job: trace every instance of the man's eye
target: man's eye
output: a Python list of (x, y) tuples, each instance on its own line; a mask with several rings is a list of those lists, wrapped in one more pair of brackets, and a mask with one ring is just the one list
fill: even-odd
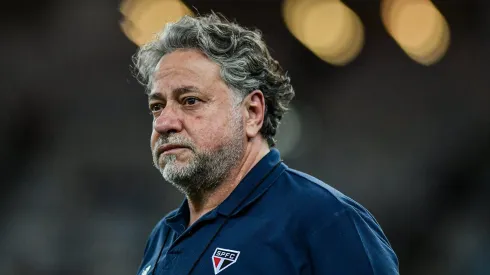
[(192, 97), (187, 97), (183, 99), (183, 104), (186, 105), (194, 105), (200, 101), (198, 98)]
[(151, 104), (149, 108), (152, 113), (157, 112), (161, 110), (162, 110), (163, 107), (162, 104), (158, 103), (159, 104)]

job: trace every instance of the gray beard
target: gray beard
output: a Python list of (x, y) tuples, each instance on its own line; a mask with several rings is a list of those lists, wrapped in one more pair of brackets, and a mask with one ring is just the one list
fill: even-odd
[[(234, 167), (238, 164), (244, 153), (245, 148), (243, 144), (244, 130), (243, 125), (237, 121), (233, 126), (232, 135), (228, 141), (221, 145), (221, 147), (215, 151), (198, 151), (192, 143), (178, 136), (171, 136), (166, 138), (166, 142), (189, 146), (193, 155), (187, 164), (179, 163), (175, 155), (162, 155), (160, 161), (154, 153), (154, 165), (161, 173), (165, 180), (170, 183), (187, 196), (193, 198), (201, 198), (206, 194), (211, 192), (221, 185)], [(162, 160), (165, 164), (163, 169), (160, 164)]]
[(214, 152), (206, 153), (194, 153), (194, 157), (188, 164), (184, 165), (176, 164), (176, 156), (172, 155), (164, 156), (164, 160), (166, 164), (164, 168), (160, 170), (165, 180), (169, 182), (173, 185), (180, 191), (186, 195), (192, 197), (200, 196), (216, 189), (226, 178), (229, 174), (230, 170), (234, 168), (241, 158), (242, 152), (230, 147), (226, 146)]

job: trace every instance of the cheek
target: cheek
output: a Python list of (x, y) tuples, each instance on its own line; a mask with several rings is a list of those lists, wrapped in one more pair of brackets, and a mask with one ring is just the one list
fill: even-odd
[(230, 138), (232, 128), (232, 124), (226, 116), (227, 115), (223, 115), (212, 118), (214, 119), (208, 119), (200, 118), (193, 121), (196, 126), (196, 130), (194, 134), (196, 145), (202, 148), (210, 149), (214, 149), (220, 147), (223, 143), (227, 142)]
[(155, 145), (158, 140), (160, 135), (154, 130), (152, 130), (150, 141), (150, 145), (153, 150), (155, 146)]

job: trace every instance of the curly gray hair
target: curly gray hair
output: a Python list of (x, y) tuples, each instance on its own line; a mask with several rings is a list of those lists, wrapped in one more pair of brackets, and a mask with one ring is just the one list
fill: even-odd
[(241, 100), (252, 91), (259, 90), (264, 94), (266, 109), (264, 121), (260, 132), (271, 147), (276, 145), (274, 137), (281, 120), (288, 108), (289, 103), (294, 96), (294, 91), (287, 73), (283, 71), (278, 62), (272, 58), (263, 39), (260, 31), (247, 29), (233, 22), (228, 21), (224, 16), (214, 13), (207, 15), (202, 15), (195, 17), (185, 16), (176, 22), (167, 24), (161, 33), (157, 35), (155, 40), (141, 47), (133, 57), (137, 78), (146, 88), (148, 93), (153, 86), (152, 79), (158, 63), (164, 55), (180, 49), (196, 49), (201, 51), (211, 60), (220, 65), (220, 73), (223, 80), (236, 94)]

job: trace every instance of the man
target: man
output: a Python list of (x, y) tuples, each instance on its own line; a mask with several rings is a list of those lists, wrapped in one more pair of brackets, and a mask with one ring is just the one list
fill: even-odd
[(294, 94), (289, 78), (269, 53), (259, 32), (246, 29), (215, 14), (193, 18), (187, 16), (175, 23), (169, 24), (155, 40), (140, 49), (134, 59), (141, 80), (147, 86), (150, 110), (153, 117), (151, 142), (154, 164), (166, 180), (187, 196), (180, 207), (167, 215), (156, 225), (149, 238), (138, 274), (219, 274), (377, 274), (398, 274), (398, 260), (382, 230), (368, 211), (351, 199), (315, 178), (287, 167), (281, 160), (278, 150), (274, 149), (276, 129)]

